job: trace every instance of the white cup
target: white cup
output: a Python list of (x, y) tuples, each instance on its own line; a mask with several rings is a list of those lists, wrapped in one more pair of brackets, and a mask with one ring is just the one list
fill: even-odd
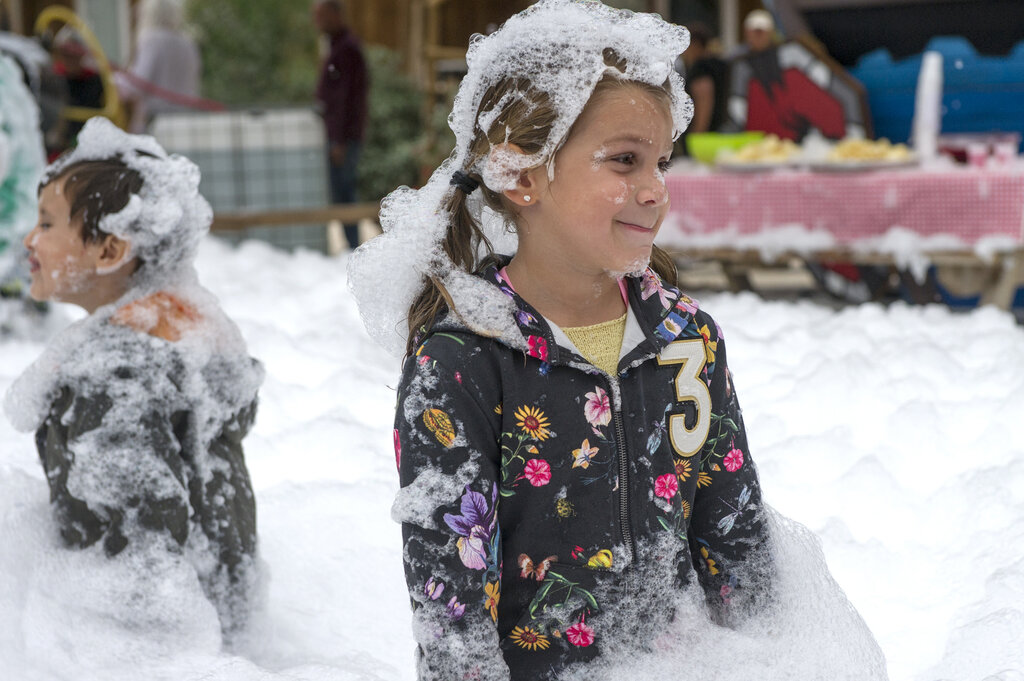
[(980, 168), (985, 166), (989, 155), (989, 148), (987, 143), (981, 142), (971, 142), (966, 145), (966, 153), (968, 165)]
[(994, 155), (996, 162), (1002, 165), (1007, 165), (1013, 162), (1016, 158), (1018, 149), (1017, 144), (1011, 141), (1000, 141), (995, 144), (994, 149)]

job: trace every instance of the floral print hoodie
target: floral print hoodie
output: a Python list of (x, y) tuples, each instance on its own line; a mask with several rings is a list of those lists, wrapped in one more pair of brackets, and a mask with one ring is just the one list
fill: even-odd
[(616, 376), (589, 365), (559, 329), (553, 327), (500, 278), (501, 261), (479, 275), (487, 288), (470, 296), (475, 302), (504, 299), (512, 325), (476, 318), (453, 291), (456, 308), (424, 335), (403, 367), (396, 417), (395, 446), (402, 487), (394, 511), (403, 524), (406, 575), (413, 603), (420, 679), (554, 679), (569, 665), (598, 657), (603, 643), (621, 639), (625, 620), (615, 613), (625, 603), (649, 621), (672, 618), (670, 599), (644, 598), (642, 584), (666, 584), (673, 590), (696, 584), (716, 621), (728, 623), (770, 589), (771, 564), (757, 475), (748, 451), (742, 418), (726, 362), (725, 342), (715, 322), (691, 299), (663, 283), (652, 270), (626, 280), (630, 315)]

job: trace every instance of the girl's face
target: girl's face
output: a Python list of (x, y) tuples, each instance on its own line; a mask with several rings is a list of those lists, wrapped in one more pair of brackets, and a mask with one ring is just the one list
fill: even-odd
[(520, 231), (521, 245), (529, 245), (526, 252), (538, 250), (567, 254), (577, 272), (590, 274), (611, 273), (619, 276), (642, 269), (648, 264), (655, 236), (668, 210), (669, 202), (664, 179), (672, 149), (672, 122), (667, 106), (640, 87), (625, 85), (607, 90), (592, 98), (577, 121), (567, 141), (555, 156), (554, 177), (549, 183), (545, 166), (529, 172), (535, 187), (525, 194), (535, 194), (521, 212)]
[(39, 218), (37, 224), (26, 236), (23, 242), (28, 251), (31, 279), (30, 296), (37, 301), (49, 300), (74, 303), (88, 309), (97, 275), (96, 269), (103, 247), (103, 243), (87, 243), (82, 239), (80, 225), (71, 223), (70, 214), (70, 204), (63, 190), (63, 180), (59, 179), (44, 186), (39, 197)]

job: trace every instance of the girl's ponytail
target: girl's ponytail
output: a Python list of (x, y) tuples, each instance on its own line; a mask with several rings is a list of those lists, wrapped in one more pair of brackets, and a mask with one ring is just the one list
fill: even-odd
[(673, 287), (678, 287), (678, 271), (675, 263), (671, 256), (665, 251), (656, 245), (653, 245), (650, 263), (651, 269), (659, 276), (664, 283)]
[[(442, 248), (454, 267), (467, 272), (475, 272), (479, 264), (478, 256), (482, 250), (486, 258), (494, 255), (490, 242), (469, 209), (468, 194), (473, 184), (480, 185), (482, 180), (478, 174), (464, 171), (457, 171), (472, 184), (452, 184), (442, 209), (449, 217), (448, 229), (442, 242)], [(434, 275), (426, 280), (423, 288), (411, 306), (408, 316), (409, 331), (406, 352), (407, 356), (412, 355), (419, 340), (443, 311), (452, 308), (451, 298), (438, 277)]]
[[(514, 225), (516, 216), (501, 194), (490, 189), (483, 183), (481, 175), (474, 168), (490, 154), (493, 145), (504, 143), (514, 144), (527, 154), (538, 153), (548, 138), (556, 114), (547, 94), (534, 88), (527, 78), (509, 77), (488, 88), (482, 97), (477, 112), (477, 121), (481, 113), (500, 107), (501, 111), (493, 120), (487, 132), (478, 130), (470, 146), (465, 168), (454, 173), (451, 187), (445, 196), (441, 210), (449, 223), (441, 246), (453, 266), (465, 272), (476, 273), (485, 262), (494, 257), (493, 247), (469, 205), (469, 195), (479, 187), (482, 202), (497, 214), (503, 216), (509, 225)], [(437, 275), (431, 275), (409, 309), (406, 356), (413, 354), (419, 341), (440, 314), (452, 307), (451, 299)]]

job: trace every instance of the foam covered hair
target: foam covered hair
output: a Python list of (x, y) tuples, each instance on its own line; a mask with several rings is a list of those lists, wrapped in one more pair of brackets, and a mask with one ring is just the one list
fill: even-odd
[[(448, 122), (456, 137), (455, 149), (419, 191), (402, 186), (383, 200), (380, 219), (384, 234), (358, 248), (349, 265), (349, 284), (357, 300), (366, 329), (375, 340), (398, 356), (405, 347), (405, 320), (409, 309), (427, 277), (436, 277), (452, 294), (466, 274), (457, 271), (441, 247), (451, 219), (443, 207), (453, 171), (467, 169), (479, 173), (490, 190), (501, 191), (509, 170), (481, 167), (494, 164), (495, 154), (485, 155), (468, 166), (471, 143), (479, 130), (494, 120), (499, 111), (476, 113), (486, 90), (506, 78), (528, 78), (534, 90), (548, 94), (555, 113), (553, 127), (542, 149), (532, 156), (510, 159), (510, 154), (499, 155), (498, 163), (513, 162), (524, 169), (550, 162), (587, 104), (598, 82), (606, 76), (646, 83), (659, 88), (668, 81), (674, 137), (683, 131), (692, 117), (692, 103), (684, 91), (682, 78), (672, 69), (675, 59), (690, 43), (686, 28), (665, 22), (660, 16), (610, 8), (598, 2), (574, 0), (541, 0), (509, 20), (490, 36), (473, 36), (467, 54), (468, 73), (461, 82)], [(510, 246), (514, 253), (514, 236), (510, 240), (504, 219), (488, 210), (477, 192), (466, 203), (495, 248)], [(603, 54), (608, 47), (614, 50), (622, 69), (607, 66)], [(494, 310), (495, 319), (488, 323), (499, 325), (503, 310)], [(527, 96), (513, 91), (508, 97)], [(498, 104), (503, 107), (511, 103), (506, 99)]]
[[(554, 154), (564, 141), (572, 125), (581, 113), (599, 81), (606, 76), (646, 83), (657, 88), (669, 81), (674, 139), (684, 130), (692, 117), (692, 105), (684, 90), (682, 78), (673, 69), (674, 60), (689, 45), (689, 34), (684, 27), (665, 22), (660, 16), (610, 8), (598, 2), (574, 0), (542, 0), (508, 20), (497, 32), (487, 36), (477, 34), (471, 40), (467, 54), (468, 73), (460, 85), (449, 120), (456, 137), (455, 157), (462, 159), (467, 154), (477, 129), (494, 118), (499, 111), (477, 113), (484, 91), (509, 76), (528, 78), (534, 89), (548, 94), (557, 115), (546, 145), (529, 161), (531, 167), (544, 162)], [(606, 65), (604, 55), (606, 47), (614, 50), (625, 71)], [(510, 103), (505, 98), (498, 105), (504, 107)]]
[(142, 187), (121, 211), (104, 216), (98, 224), (103, 232), (115, 235), (129, 242), (132, 254), (141, 258), (146, 263), (141, 273), (148, 277), (190, 267), (195, 257), (201, 237), (208, 231), (213, 215), (210, 205), (199, 192), (200, 174), (198, 167), (184, 156), (167, 153), (151, 136), (127, 134), (105, 118), (95, 117), (87, 121), (79, 135), (77, 147), (47, 167), (42, 178), (43, 185), (58, 177), (72, 164), (82, 161), (117, 158), (139, 173), (144, 181)]

